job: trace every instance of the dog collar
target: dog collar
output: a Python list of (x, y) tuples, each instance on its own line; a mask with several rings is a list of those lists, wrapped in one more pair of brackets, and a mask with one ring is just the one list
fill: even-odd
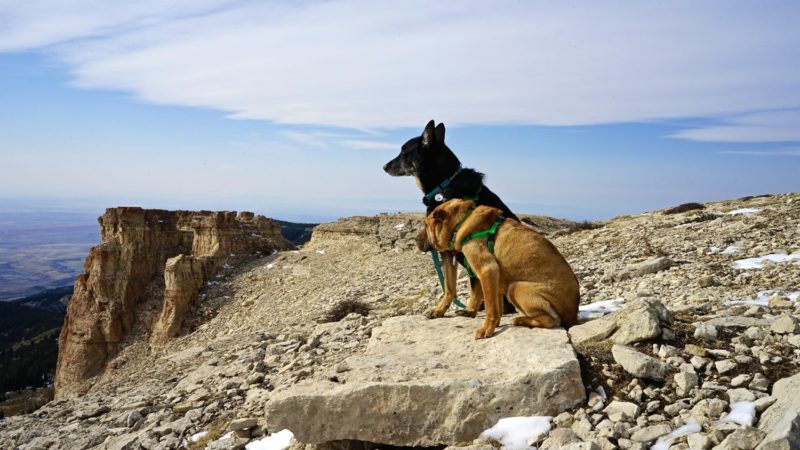
[(453, 180), (463, 169), (462, 165), (460, 163), (458, 168), (453, 175), (443, 181), (432, 190), (423, 197), (423, 203), (427, 205), (433, 200), (439, 201), (440, 202), (444, 200), (444, 198), (441, 194), (450, 184)]

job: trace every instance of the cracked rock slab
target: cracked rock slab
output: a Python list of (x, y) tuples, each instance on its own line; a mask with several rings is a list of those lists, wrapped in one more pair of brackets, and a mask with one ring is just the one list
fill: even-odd
[(291, 430), (299, 441), (312, 444), (341, 440), (353, 440), (402, 446), (429, 446), (471, 441), (501, 418), (511, 416), (554, 415), (581, 404), (585, 397), (578, 360), (563, 329), (532, 329), (502, 325), (494, 337), (482, 340), (473, 339), (474, 330), (480, 325), (480, 320), (461, 317), (429, 320), (416, 315), (389, 318), (374, 331), (364, 354), (352, 356), (346, 360), (350, 370), (338, 375), (339, 381), (307, 381), (274, 393), (266, 411), (270, 428)]

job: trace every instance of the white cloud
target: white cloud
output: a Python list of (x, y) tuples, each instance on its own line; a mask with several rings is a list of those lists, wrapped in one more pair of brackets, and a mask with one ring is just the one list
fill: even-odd
[[(136, 7), (96, 1), (66, 2), (52, 0), (35, 2), (10, 2), (0, 7), (0, 50), (20, 50), (47, 47), (70, 66), (77, 87), (125, 90), (149, 102), (219, 109), (236, 118), (366, 129), (419, 126), (431, 117), (453, 124), (502, 124), (585, 125), (695, 117), (716, 118), (758, 111), (800, 108), (800, 27), (800, 2), (770, 2), (770, 7), (742, 1), (617, 2), (613, 3), (517, 2), (330, 1), (287, 4), (256, 2), (173, 1), (164, 12), (161, 1), (134, 2)], [(768, 127), (743, 130), (734, 122), (733, 129), (686, 130), (675, 135), (685, 139), (756, 141), (798, 139), (796, 134)]]
[(402, 144), (395, 143), (372, 140), (353, 139), (339, 140), (339, 144), (343, 147), (356, 150), (399, 150)]
[(765, 150), (737, 150), (721, 151), (717, 153), (723, 154), (744, 155), (753, 156), (776, 157), (800, 157), (800, 148), (779, 148), (781, 149)]
[(690, 140), (710, 142), (775, 142), (800, 141), (800, 110), (792, 110), (788, 111), (772, 111), (753, 113), (736, 116), (725, 120), (723, 124), (684, 130), (674, 134), (670, 137)]
[(328, 142), (324, 135), (314, 132), (281, 131), (281, 134), (287, 139), (294, 142), (308, 146), (319, 148), (328, 148)]
[(401, 144), (386, 142), (377, 140), (361, 139), (361, 135), (350, 133), (343, 133), (320, 131), (292, 131), (288, 130), (280, 132), (282, 136), (291, 141), (308, 147), (321, 148), (337, 147), (356, 150), (399, 150)]

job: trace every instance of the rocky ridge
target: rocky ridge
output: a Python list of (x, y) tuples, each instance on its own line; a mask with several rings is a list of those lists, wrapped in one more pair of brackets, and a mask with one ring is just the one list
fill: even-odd
[(188, 310), (202, 285), (230, 261), (295, 247), (282, 238), (279, 226), (273, 220), (247, 213), (230, 212), (146, 210), (134, 207), (109, 208), (99, 219), (102, 243), (91, 249), (84, 266), (84, 273), (78, 276), (59, 339), (59, 356), (55, 379), (55, 398), (83, 393), (87, 389), (92, 377), (103, 370), (108, 360), (116, 355), (125, 341), (137, 341), (149, 333), (154, 344), (162, 344), (178, 333)]
[[(800, 252), (800, 194), (787, 194), (705, 204), (671, 215), (661, 211), (612, 219), (596, 228), (565, 225), (548, 230), (551, 238), (572, 265), (581, 283), (583, 303), (599, 302), (621, 310), (604, 315), (596, 304), (585, 313), (595, 318), (569, 331), (581, 364), (587, 402), (554, 415), (551, 431), (530, 442), (543, 448), (646, 448), (659, 442), (660, 448), (791, 448), (798, 443), (797, 399), (791, 395), (799, 380), (800, 338), (798, 334), (800, 267), (792, 256)], [(274, 416), (279, 404), (295, 386), (341, 380), (358, 387), (360, 373), (352, 362), (369, 355), (377, 330), (405, 317), (421, 314), (440, 293), (430, 261), (414, 249), (414, 238), (422, 216), (408, 214), (346, 219), (317, 227), (311, 242), (299, 251), (283, 252), (223, 267), (214, 282), (202, 287), (192, 315), (184, 325), (187, 332), (152, 349), (144, 339), (119, 349), (84, 397), (57, 399), (31, 415), (13, 417), (0, 424), (0, 446), (6, 448), (239, 448), (277, 430), (286, 418)], [(330, 323), (316, 323), (345, 302), (364, 304), (371, 311), (347, 315), (347, 307)], [(464, 318), (443, 318), (430, 323), (432, 327), (454, 327)], [(479, 439), (457, 445), (488, 449), (496, 443)], [(354, 446), (361, 439), (351, 438), (316, 447)], [(427, 446), (434, 433), (421, 428), (416, 438)], [(455, 444), (454, 436), (438, 437), (436, 442)], [(460, 291), (466, 294), (466, 279), (460, 280)], [(787, 255), (757, 260), (768, 255)]]

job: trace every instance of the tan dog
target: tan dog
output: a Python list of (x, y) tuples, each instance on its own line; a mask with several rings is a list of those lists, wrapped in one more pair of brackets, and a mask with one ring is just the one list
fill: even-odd
[[(530, 227), (513, 220), (505, 220), (498, 226), (494, 239), (494, 255), (490, 251), (487, 237), (476, 238), (461, 244), (465, 239), (477, 232), (490, 229), (502, 212), (498, 209), (486, 206), (475, 206), (475, 202), (455, 199), (438, 206), (426, 219), (426, 229), (430, 243), (438, 250), (462, 252), (471, 268), (480, 281), (479, 287), (472, 291), (466, 313), (473, 316), (483, 299), (487, 318), (475, 335), (477, 339), (491, 337), (500, 321), (502, 297), (504, 293), (522, 316), (513, 319), (513, 325), (548, 328), (562, 325), (566, 327), (576, 324), (579, 301), (579, 288), (576, 277), (569, 265), (553, 244)], [(455, 295), (455, 270), (446, 271), (446, 276), (453, 281), (448, 283), (445, 295), (429, 316), (440, 317), (449, 307)]]

